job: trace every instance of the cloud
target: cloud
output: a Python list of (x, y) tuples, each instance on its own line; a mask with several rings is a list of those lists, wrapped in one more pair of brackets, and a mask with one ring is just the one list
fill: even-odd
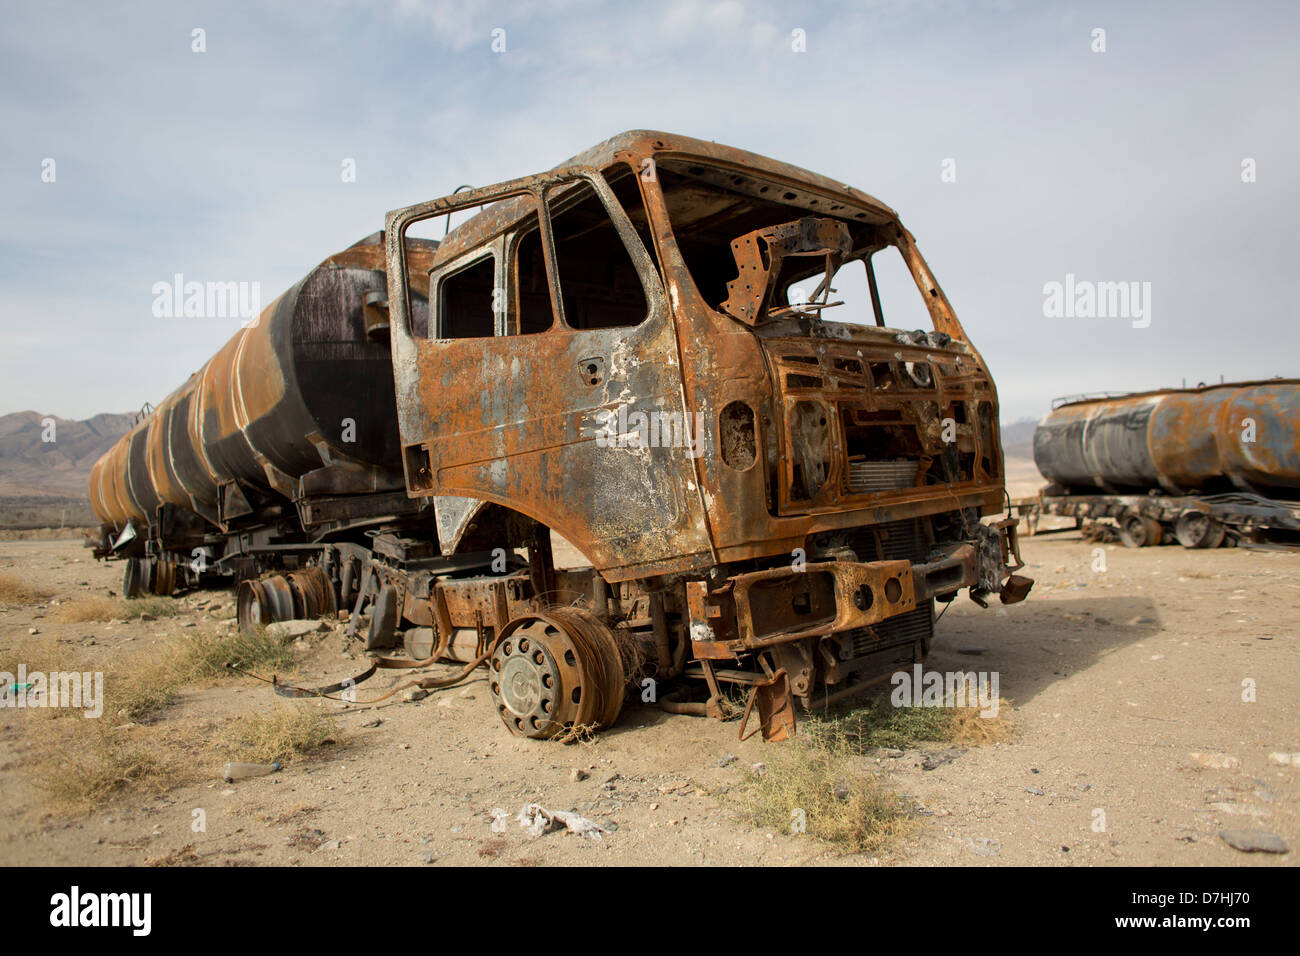
[[(898, 208), (998, 379), (1006, 417), (1041, 414), (1053, 394), (1295, 372), (1284, 360), (1300, 353), (1300, 334), (1280, 287), (1295, 260), (1299, 136), (1291, 123), (1300, 70), (1290, 46), (1300, 14), (1281, 6), (1228, 17), (1218, 5), (1100, 5), (1083, 12), (1064, 4), (666, 2), (662, 4), (390, 2), (364, 4), (144, 4), (128, 19), (108, 8), (40, 4), (14, 8), (0, 27), (0, 297), (7, 346), (0, 358), (0, 409), (34, 408), (74, 418), (158, 400), (209, 357), (230, 331), (150, 317), (151, 285), (178, 272), (203, 281), (259, 281), (267, 302), (330, 253), (381, 227), (387, 209), (542, 169), (626, 128), (659, 128), (740, 146), (851, 182)], [(1065, 276), (1153, 283), (1152, 327), (1043, 318), (1042, 286)], [(1240, 182), (1241, 158), (1257, 160), (1258, 182)], [(1107, 29), (1107, 53), (1090, 52), (1093, 27)], [(40, 182), (44, 157), (57, 159), (57, 182)], [(205, 29), (207, 52), (191, 53), (192, 29)], [(492, 29), (506, 30), (506, 53), (492, 53)], [(807, 53), (791, 51), (793, 29), (806, 31)], [(943, 160), (956, 161), (957, 182), (940, 181)], [(341, 163), (355, 161), (356, 182), (342, 182)]]

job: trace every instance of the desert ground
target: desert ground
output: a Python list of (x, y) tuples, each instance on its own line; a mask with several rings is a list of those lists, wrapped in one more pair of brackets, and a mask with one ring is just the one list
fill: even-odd
[[(134, 742), (157, 759), (151, 770), (72, 799), (94, 720), (74, 711), (0, 709), (0, 858), (7, 864), (135, 865), (152, 864), (436, 865), (671, 864), (766, 865), (1294, 865), (1300, 844), (1300, 753), (1300, 658), (1293, 617), (1300, 594), (1300, 554), (1238, 548), (1191, 552), (1176, 546), (1132, 550), (1083, 542), (1073, 531), (1023, 539), (1026, 572), (1038, 582), (1023, 604), (982, 609), (960, 596), (941, 617), (927, 670), (997, 672), (1012, 732), (997, 742), (956, 746), (940, 741), (865, 753), (855, 766), (907, 801), (911, 823), (906, 833), (865, 854), (783, 827), (756, 825), (735, 800), (756, 764), (760, 773), (781, 745), (737, 740), (738, 723), (667, 714), (650, 704), (629, 705), (615, 728), (572, 745), (513, 738), (498, 721), (482, 677), (420, 701), (363, 702), (410, 675), (383, 671), (357, 689), (358, 703), (281, 700), (267, 685), (242, 676), (199, 680), (139, 719), (106, 710), (102, 717), (121, 746)], [(0, 664), (122, 673), (165, 655), (172, 643), (215, 641), (234, 633), (232, 593), (209, 591), (174, 599), (176, 613), (147, 619), (69, 620), (65, 608), (120, 591), (122, 565), (97, 563), (75, 540), (0, 541), (0, 573), (29, 582), (46, 595), (0, 606)], [(228, 784), (221, 780), (228, 730), (250, 716), (283, 715), (287, 710), (329, 717), (329, 743), (292, 756), (280, 772)], [(335, 680), (361, 671), (362, 654), (336, 624), (293, 641), (288, 675), (305, 685)], [(559, 830), (533, 836), (513, 819), (527, 803), (578, 813), (607, 830), (599, 841)], [(1231, 848), (1219, 834), (1234, 829), (1268, 830), (1292, 849), (1282, 855)], [(55, 794), (48, 780), (71, 767), (73, 783)], [(496, 809), (510, 816), (493, 827)]]

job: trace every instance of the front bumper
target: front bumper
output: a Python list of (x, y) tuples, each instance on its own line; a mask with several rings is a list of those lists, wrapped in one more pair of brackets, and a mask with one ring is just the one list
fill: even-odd
[(900, 560), (865, 562), (841, 560), (811, 562), (734, 575), (713, 590), (703, 580), (686, 584), (693, 654), (700, 659), (736, 659), (743, 653), (785, 643), (867, 627), (912, 610), (932, 598), (948, 599), (962, 588), (970, 588), (970, 597), (984, 607), (988, 596), (995, 593), (1008, 605), (1025, 599), (1034, 581), (1014, 573), (1025, 565), (1020, 559), (1015, 517), (978, 527), (975, 538), (949, 546), (923, 563)]

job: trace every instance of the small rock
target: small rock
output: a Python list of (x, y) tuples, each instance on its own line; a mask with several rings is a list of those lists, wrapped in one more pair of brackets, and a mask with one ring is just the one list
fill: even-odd
[(424, 699), (429, 696), (427, 691), (421, 688), (416, 687), (414, 688), (409, 688), (402, 694), (402, 699), (407, 702), (417, 702)]
[(736, 761), (738, 758), (733, 754), (727, 753), (717, 760), (717, 766), (721, 767), (725, 767)]
[(1242, 852), (1260, 852), (1282, 854), (1289, 852), (1289, 848), (1281, 838), (1271, 832), (1259, 830), (1224, 830), (1219, 833), (1220, 838), (1234, 848)]
[(588, 778), (588, 773), (580, 768), (572, 768), (570, 775), (571, 782), (579, 782)]
[(27, 630), (29, 635), (36, 635), (40, 633), (38, 628), (35, 627), (31, 627)]
[(1271, 763), (1282, 766), (1300, 766), (1300, 753), (1275, 752), (1268, 755), (1268, 759)]
[(1044, 791), (1042, 789), (1034, 787), (1029, 787), (1031, 788), (1026, 788), (1026, 792), (1030, 794), (1040, 796), (1044, 795)]
[(331, 850), (336, 850), (340, 848), (340, 842), (337, 838), (323, 843), (318, 847), (316, 852)]
[(422, 861), (426, 864), (431, 864), (435, 862), (435, 858), (432, 853), (425, 853)]
[(139, 620), (142, 622), (153, 622), (157, 620), (157, 618), (155, 615), (147, 613), (141, 613)]
[(383, 723), (383, 719), (379, 717), (373, 719), (361, 725), (362, 729), (379, 727)]
[(850, 793), (850, 789), (848, 783), (844, 781), (837, 781), (833, 787), (832, 793), (835, 799), (842, 801), (846, 800)]
[(887, 758), (894, 759), (901, 758), (904, 754), (904, 750), (889, 748), (882, 751), (882, 755)]
[(751, 765), (751, 771), (761, 777), (766, 771), (766, 765), (762, 762), (757, 762)]
[(1189, 759), (1199, 766), (1214, 769), (1233, 769), (1239, 766), (1239, 760), (1234, 756), (1224, 753), (1207, 753), (1193, 752), (1188, 755)]
[(985, 653), (985, 648), (981, 647), (968, 647), (964, 648), (959, 648), (957, 653), (967, 656), (979, 656)]
[(951, 748), (944, 751), (930, 752), (923, 755), (921, 765), (923, 770), (929, 771), (951, 762), (958, 756), (965, 752), (962, 748)]
[(978, 856), (987, 857), (995, 856), (999, 853), (1001, 848), (1000, 841), (993, 838), (982, 837), (972, 839), (967, 837), (966, 843), (967, 847)]

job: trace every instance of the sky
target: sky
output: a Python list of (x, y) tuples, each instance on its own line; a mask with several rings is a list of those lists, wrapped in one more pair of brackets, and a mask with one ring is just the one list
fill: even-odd
[[(166, 396), (239, 329), (239, 318), (157, 317), (155, 285), (180, 273), (189, 281), (259, 283), (263, 306), (330, 254), (381, 228), (386, 210), (542, 170), (622, 130), (648, 127), (718, 141), (814, 170), (872, 193), (898, 211), (998, 382), (1003, 421), (1042, 416), (1059, 395), (1300, 374), (1300, 330), (1290, 282), (1300, 250), (1300, 5), (1284, 3), (823, 2), (495, 3), (431, 0), (246, 4), (182, 2), (11, 4), (0, 25), (0, 414), (29, 409), (70, 419), (133, 410)], [(1130, 306), (1103, 295), (1089, 313), (1092, 283), (1126, 283)]]

